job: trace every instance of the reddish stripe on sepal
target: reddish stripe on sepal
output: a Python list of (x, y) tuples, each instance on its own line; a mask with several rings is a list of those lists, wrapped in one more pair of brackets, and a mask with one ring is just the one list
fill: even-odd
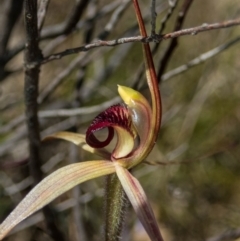
[[(126, 106), (121, 104), (117, 104), (110, 107), (103, 112), (101, 113), (97, 116), (95, 118), (89, 127), (86, 133), (86, 141), (89, 146), (96, 148), (102, 148), (106, 146), (110, 143), (114, 136), (114, 127), (121, 127), (128, 131), (133, 137), (135, 136), (133, 131), (132, 128), (132, 123), (129, 111)], [(99, 141), (95, 136), (94, 133), (99, 130), (100, 130), (107, 127), (108, 129), (108, 134), (107, 138), (103, 141)]]

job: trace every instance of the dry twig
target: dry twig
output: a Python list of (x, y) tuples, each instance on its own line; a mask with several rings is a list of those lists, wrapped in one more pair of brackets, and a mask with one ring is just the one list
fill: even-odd
[[(164, 55), (159, 63), (158, 67), (157, 76), (160, 83), (161, 76), (162, 76), (170, 60), (172, 55), (178, 44), (178, 40), (177, 38), (173, 38), (170, 43)], [(193, 1), (194, 0), (185, 0), (179, 13), (178, 12), (178, 17), (175, 24), (174, 31), (175, 32), (181, 29), (188, 11)]]
[(186, 29), (184, 29), (166, 34), (160, 35), (155, 35), (154, 38), (150, 37), (145, 38), (141, 36), (129, 37), (121, 38), (114, 40), (105, 41), (99, 40), (92, 43), (81, 46), (76, 48), (68, 49), (62, 52), (57, 53), (46, 57), (39, 63), (44, 64), (53, 60), (59, 59), (65, 56), (73, 54), (76, 54), (80, 52), (85, 52), (98, 47), (112, 47), (120, 44), (124, 44), (132, 42), (149, 42), (160, 41), (168, 39), (175, 38), (186, 35), (191, 35), (193, 36), (201, 32), (202, 32), (224, 28), (232, 27), (238, 25), (240, 25), (240, 18), (237, 18), (237, 19), (225, 21), (224, 22), (209, 24), (204, 24), (200, 26), (195, 27)]
[[(24, 10), (26, 33), (25, 65), (25, 84), (24, 89), (25, 95), (26, 117), (26, 123), (28, 132), (30, 167), (30, 173), (33, 178), (35, 186), (42, 179), (41, 164), (41, 149), (40, 142), (41, 144), (40, 135), (38, 117), (38, 102), (37, 104), (38, 89), (39, 73), (40, 69), (39, 65), (32, 66), (31, 63), (37, 61), (39, 61), (42, 57), (41, 52), (38, 45), (38, 36), (37, 13), (37, 1), (25, 0)], [(56, 240), (65, 240), (62, 234), (55, 224), (52, 217), (51, 212), (48, 206), (43, 209), (43, 211), (48, 229), (55, 241)]]
[(231, 229), (233, 230), (229, 230), (224, 232), (220, 234), (215, 236), (208, 239), (206, 240), (209, 241), (228, 241), (237, 240), (240, 236), (240, 229)]

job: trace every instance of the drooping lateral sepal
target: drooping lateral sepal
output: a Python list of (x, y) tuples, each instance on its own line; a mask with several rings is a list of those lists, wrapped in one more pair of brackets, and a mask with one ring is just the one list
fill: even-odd
[[(86, 141), (89, 146), (96, 148), (102, 148), (108, 145), (112, 140), (114, 136), (114, 129), (117, 134), (117, 143), (115, 148), (112, 153), (112, 156), (116, 159), (126, 156), (133, 150), (134, 144), (134, 139), (136, 135), (135, 129), (132, 124), (131, 117), (128, 109), (123, 105), (119, 104), (110, 107), (95, 118), (88, 129), (86, 133)], [(102, 141), (98, 140), (94, 133), (97, 131), (104, 129), (104, 128), (108, 128), (108, 134), (106, 139)]]
[(128, 170), (119, 165), (115, 165), (117, 175), (129, 200), (133, 207), (139, 219), (146, 231), (152, 241), (163, 241), (163, 239), (160, 232), (157, 221), (155, 217), (152, 209), (145, 193), (141, 185), (137, 179), (133, 176), (131, 174)]

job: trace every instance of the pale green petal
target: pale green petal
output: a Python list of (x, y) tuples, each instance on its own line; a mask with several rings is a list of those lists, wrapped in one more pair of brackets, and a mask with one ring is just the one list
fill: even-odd
[(20, 222), (49, 203), (57, 197), (77, 185), (85, 181), (101, 176), (111, 174), (115, 172), (115, 167), (111, 161), (105, 161), (90, 161), (72, 164), (65, 167), (61, 168), (45, 178), (36, 186), (35, 186), (13, 211), (3, 222), (0, 226), (0, 241), (4, 238), (8, 232)]

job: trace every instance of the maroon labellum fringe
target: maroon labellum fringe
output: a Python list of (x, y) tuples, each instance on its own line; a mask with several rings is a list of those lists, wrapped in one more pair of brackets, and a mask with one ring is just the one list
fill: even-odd
[[(101, 113), (97, 116), (95, 118), (87, 130), (86, 135), (86, 140), (87, 144), (94, 148), (102, 148), (108, 145), (112, 140), (114, 136), (114, 127), (121, 127), (128, 131), (133, 137), (135, 135), (134, 134), (132, 130), (132, 122), (131, 117), (129, 111), (126, 106), (121, 104), (117, 104), (110, 107), (103, 112)], [(108, 134), (107, 138), (103, 141), (100, 141), (95, 137), (94, 132), (98, 131), (107, 127), (108, 129)]]

